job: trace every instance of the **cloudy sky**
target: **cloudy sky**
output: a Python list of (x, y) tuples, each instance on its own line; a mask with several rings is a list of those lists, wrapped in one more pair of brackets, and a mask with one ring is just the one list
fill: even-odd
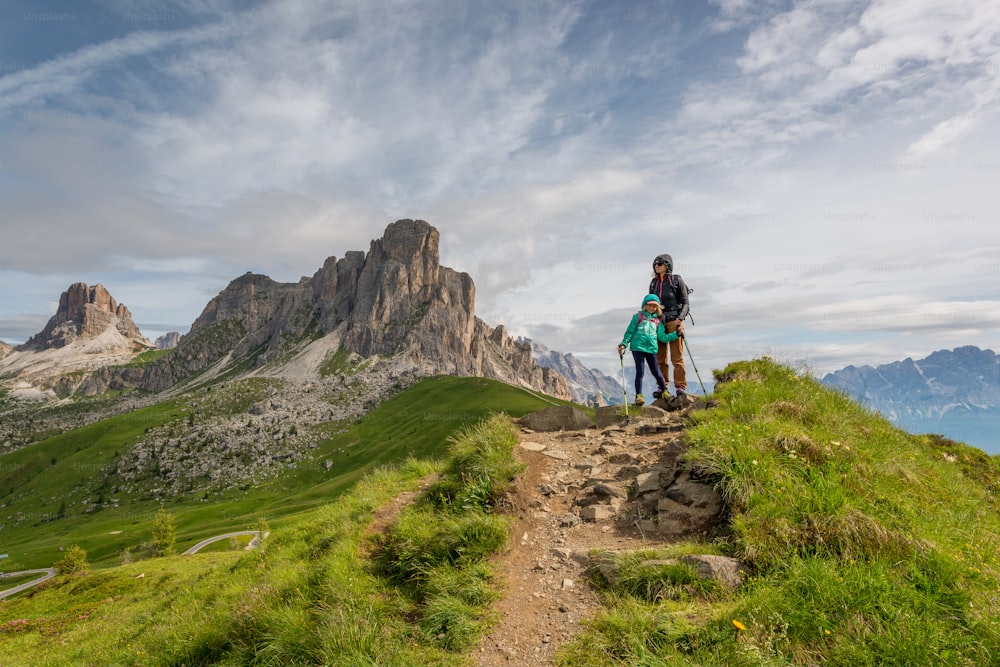
[(160, 3), (125, 0), (7, 0), (0, 16), (0, 340), (18, 344), (43, 327), (70, 282), (102, 283), (129, 308), (147, 337), (187, 330), (211, 296), (248, 269), (288, 282), (313, 273), (326, 257), (366, 248), (394, 219), (423, 218), (441, 230), (443, 264), (473, 275), (479, 316), (612, 373), (618, 368), (615, 346), (647, 288), (652, 257), (667, 251), (694, 292), (689, 341), (702, 375), (733, 360), (768, 354), (824, 373), (851, 364), (875, 364), (969, 344), (997, 349), (1000, 297), (1000, 0), (732, 0), (562, 1), (184, 0)]

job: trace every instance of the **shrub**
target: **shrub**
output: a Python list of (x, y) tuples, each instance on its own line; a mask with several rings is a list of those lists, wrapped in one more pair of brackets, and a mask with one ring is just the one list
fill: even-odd
[(165, 556), (174, 553), (176, 541), (175, 525), (173, 515), (161, 508), (154, 517), (153, 524), (153, 552), (155, 556)]
[(86, 551), (77, 545), (72, 545), (66, 551), (63, 557), (53, 566), (59, 574), (73, 574), (86, 572), (89, 568)]

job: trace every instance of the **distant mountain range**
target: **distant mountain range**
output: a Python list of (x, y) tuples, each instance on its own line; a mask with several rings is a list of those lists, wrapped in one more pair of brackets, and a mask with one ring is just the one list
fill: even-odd
[(575, 402), (586, 405), (598, 406), (619, 404), (623, 401), (621, 384), (615, 379), (595, 369), (586, 368), (580, 361), (571, 354), (564, 354), (550, 350), (542, 344), (531, 339), (519, 338), (517, 342), (530, 343), (534, 360), (541, 366), (554, 369), (567, 379)]
[[(271, 375), (300, 380), (314, 379), (337, 350), (373, 361), (372, 373), (410, 378), (441, 374), (486, 377), (537, 390), (555, 397), (602, 404), (602, 388), (609, 380), (582, 367), (572, 356), (544, 350), (545, 364), (535, 362), (530, 342), (511, 339), (504, 326), (491, 327), (474, 315), (475, 286), (470, 275), (439, 265), (439, 231), (424, 221), (406, 219), (388, 225), (382, 238), (373, 240), (369, 252), (349, 251), (341, 258), (329, 257), (319, 270), (295, 283), (279, 283), (263, 275), (248, 273), (237, 278), (209, 302), (184, 337), (174, 332), (151, 343), (142, 335), (125, 306), (117, 302), (102, 285), (73, 284), (61, 296), (58, 309), (44, 329), (18, 348), (0, 342), (0, 389), (13, 398), (42, 400), (103, 394), (106, 390), (140, 389), (157, 393), (182, 385), (244, 375)], [(154, 349), (168, 349), (169, 353), (149, 363), (131, 363), (139, 353)], [(560, 369), (576, 377), (573, 394)]]
[(912, 358), (877, 366), (850, 366), (825, 376), (822, 381), (830, 386), (839, 388), (863, 404), (876, 410), (888, 419), (914, 433), (936, 433), (978, 447), (991, 454), (1000, 454), (1000, 357), (991, 350), (983, 350), (972, 345), (949, 350), (939, 350), (916, 362)]

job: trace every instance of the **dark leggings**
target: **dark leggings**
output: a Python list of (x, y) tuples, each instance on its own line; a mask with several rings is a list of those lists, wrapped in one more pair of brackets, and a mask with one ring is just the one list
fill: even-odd
[(641, 394), (644, 374), (644, 363), (648, 366), (658, 385), (659, 391), (665, 391), (666, 387), (666, 383), (657, 363), (656, 353), (644, 352), (632, 350), (632, 353), (636, 367), (635, 378), (635, 388), (636, 394)]

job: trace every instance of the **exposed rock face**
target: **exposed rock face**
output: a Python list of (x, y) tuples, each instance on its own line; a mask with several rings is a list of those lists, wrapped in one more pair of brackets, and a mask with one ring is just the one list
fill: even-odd
[(546, 432), (550, 431), (573, 430), (585, 429), (594, 425), (594, 421), (582, 411), (571, 406), (557, 406), (541, 410), (526, 415), (518, 421), (521, 427), (533, 430)]
[(39, 351), (64, 347), (77, 340), (98, 337), (112, 327), (127, 340), (134, 341), (144, 346), (150, 345), (133, 321), (130, 313), (124, 304), (119, 304), (100, 283), (91, 287), (82, 282), (71, 285), (61, 296), (57, 311), (42, 331), (18, 349)]
[(180, 332), (170, 332), (157, 338), (154, 343), (155, 349), (162, 350), (171, 349), (176, 347), (181, 337)]
[(532, 360), (530, 345), (514, 342), (502, 327), (492, 328), (474, 316), (475, 287), (470, 276), (439, 265), (439, 232), (425, 221), (404, 219), (388, 225), (382, 238), (372, 241), (368, 253), (349, 251), (340, 261), (331, 256), (313, 276), (292, 284), (276, 282), (267, 277), (248, 273), (236, 279), (208, 304), (173, 353), (148, 368), (143, 385), (158, 392), (217, 364), (241, 363), (250, 370), (278, 360), (318, 338), (336, 335), (338, 347), (362, 357), (392, 357), (393, 372), (487, 377), (533, 388), (561, 398), (571, 398), (566, 380), (555, 371), (541, 367)]
[(10, 345), (0, 340), (0, 359), (2, 359), (12, 352), (14, 348)]

